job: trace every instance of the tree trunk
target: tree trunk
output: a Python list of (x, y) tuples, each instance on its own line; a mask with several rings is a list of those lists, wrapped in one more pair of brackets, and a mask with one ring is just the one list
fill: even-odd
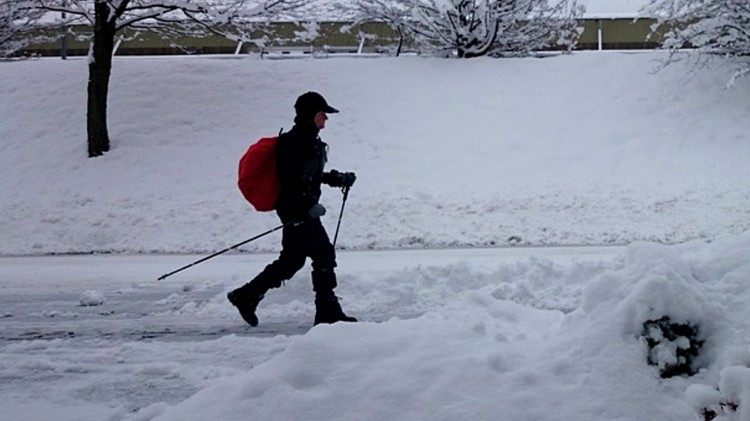
[(89, 60), (88, 101), (87, 108), (87, 130), (88, 152), (89, 157), (101, 156), (110, 149), (110, 143), (107, 125), (107, 102), (116, 27), (116, 20), (110, 17), (110, 9), (106, 2), (96, 0), (95, 7), (95, 20), (94, 33)]

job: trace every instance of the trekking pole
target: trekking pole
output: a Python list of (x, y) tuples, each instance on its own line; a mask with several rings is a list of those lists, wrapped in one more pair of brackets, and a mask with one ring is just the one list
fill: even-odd
[(156, 280), (162, 280), (168, 277), (205, 261), (239, 247), (245, 244), (260, 238), (285, 227), (293, 224), (297, 224), (300, 222), (288, 222), (258, 235), (229, 247), (205, 257), (198, 260), (173, 271), (163, 275)]
[(337, 226), (332, 246), (335, 248), (336, 243), (340, 227), (343, 214), (344, 210), (345, 204), (347, 200), (350, 187), (348, 186), (343, 188), (342, 187), (343, 194), (343, 198), (340, 212), (337, 224)]

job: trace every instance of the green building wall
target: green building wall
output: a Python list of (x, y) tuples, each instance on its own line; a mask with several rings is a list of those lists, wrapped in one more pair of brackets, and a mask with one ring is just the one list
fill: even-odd
[[(266, 34), (267, 39), (272, 40), (267, 46), (276, 48), (291, 47), (298, 49), (308, 48), (312, 51), (319, 51), (329, 47), (334, 48), (349, 47), (354, 50), (360, 43), (360, 32), (368, 34), (364, 42), (364, 51), (372, 51), (387, 48), (395, 48), (399, 41), (398, 33), (384, 23), (368, 23), (356, 26), (345, 32), (341, 30), (347, 24), (338, 22), (326, 22), (319, 25), (319, 36), (311, 41), (292, 41), (295, 32), (304, 30), (301, 26), (291, 23), (279, 23), (271, 24)], [(121, 35), (116, 55), (163, 55), (186, 54), (224, 54), (260, 52), (262, 48), (252, 43), (242, 44), (214, 34), (203, 37), (179, 37), (168, 40), (153, 32), (141, 32), (137, 34), (126, 29)], [(658, 34), (649, 38), (654, 21), (650, 19), (641, 19), (637, 20), (629, 19), (584, 19), (579, 21), (584, 30), (579, 40), (578, 49), (652, 49), (660, 46), (661, 38)], [(84, 39), (90, 27), (72, 27), (67, 38), (67, 55), (86, 55), (88, 51), (88, 41)], [(34, 54), (44, 56), (60, 56), (61, 42), (57, 41), (30, 46), (21, 52), (25, 54)], [(53, 35), (59, 32), (60, 28), (49, 28), (48, 33)], [(257, 30), (252, 36), (259, 38), (264, 34)]]

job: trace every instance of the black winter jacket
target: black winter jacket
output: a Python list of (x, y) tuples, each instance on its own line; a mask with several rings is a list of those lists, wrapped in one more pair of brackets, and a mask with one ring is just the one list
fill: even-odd
[(276, 160), (277, 170), (280, 182), (280, 191), (276, 206), (277, 212), (283, 223), (304, 219), (312, 206), (319, 202), (321, 194), (321, 183), (331, 184), (332, 173), (323, 172), (327, 159), (327, 146), (318, 136), (319, 130), (311, 119), (301, 121), (297, 119), (294, 126), (289, 132), (283, 133), (279, 136), (276, 146)]

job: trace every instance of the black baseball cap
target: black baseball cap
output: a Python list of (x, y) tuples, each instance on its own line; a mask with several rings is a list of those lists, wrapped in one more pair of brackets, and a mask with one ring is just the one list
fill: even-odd
[(337, 113), (340, 111), (328, 104), (322, 95), (316, 92), (310, 91), (299, 96), (296, 101), (294, 107), (297, 115), (304, 116), (313, 116), (319, 112), (332, 113)]

